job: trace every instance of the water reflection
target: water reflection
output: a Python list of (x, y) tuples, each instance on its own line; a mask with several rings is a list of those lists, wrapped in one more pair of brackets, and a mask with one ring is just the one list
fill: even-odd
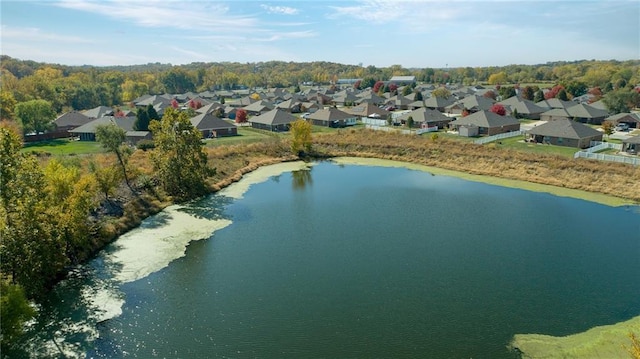
[(312, 167), (307, 168), (302, 170), (294, 171), (292, 173), (292, 186), (294, 190), (304, 190), (306, 186), (310, 186), (313, 182), (311, 173)]

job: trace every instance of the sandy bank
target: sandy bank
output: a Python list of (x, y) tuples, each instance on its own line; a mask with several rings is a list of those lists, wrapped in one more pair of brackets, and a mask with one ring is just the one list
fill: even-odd
[(640, 315), (627, 321), (609, 325), (596, 327), (582, 333), (561, 337), (537, 334), (516, 334), (509, 347), (521, 351), (523, 358), (568, 358), (604, 358), (608, 359), (617, 358), (632, 358), (628, 350), (631, 346), (629, 332), (640, 333)]
[(532, 191), (552, 194), (558, 196), (581, 199), (610, 206), (615, 206), (634, 205), (634, 201), (608, 195), (567, 188), (529, 182), (520, 180), (516, 180), (483, 175), (479, 175), (450, 170), (407, 162), (372, 158), (352, 157), (336, 157), (331, 160), (339, 164), (395, 167), (399, 167), (423, 171), (438, 175), (450, 176), (460, 178), (467, 180)]

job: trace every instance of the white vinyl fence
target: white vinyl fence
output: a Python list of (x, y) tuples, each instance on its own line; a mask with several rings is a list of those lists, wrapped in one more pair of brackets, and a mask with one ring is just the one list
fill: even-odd
[(615, 155), (607, 154), (596, 153), (596, 152), (608, 149), (615, 149), (619, 151), (623, 148), (621, 144), (615, 144), (606, 142), (592, 141), (591, 143), (592, 147), (575, 153), (573, 158), (582, 158), (593, 159), (597, 160), (630, 164), (635, 166), (640, 165), (640, 157), (632, 156)]
[(515, 137), (520, 135), (524, 135), (525, 131), (513, 131), (511, 132), (503, 133), (495, 135), (483, 137), (478, 139), (473, 142), (476, 144), (484, 144), (506, 138)]

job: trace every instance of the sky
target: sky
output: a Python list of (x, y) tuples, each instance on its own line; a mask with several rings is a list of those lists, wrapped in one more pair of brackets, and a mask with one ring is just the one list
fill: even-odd
[(126, 65), (156, 63), (185, 64), (195, 62), (262, 62), (274, 60), (300, 62), (325, 61), (356, 65), (384, 67), (399, 65), (405, 68), (435, 68), (501, 66), (513, 64), (540, 64), (552, 61), (640, 59), (640, 0), (613, 1), (549, 0), (525, 1), (382, 1), (378, 0), (312, 1), (101, 0), (1, 0), (0, 5), (1, 26), (0, 53), (18, 59), (69, 65)]

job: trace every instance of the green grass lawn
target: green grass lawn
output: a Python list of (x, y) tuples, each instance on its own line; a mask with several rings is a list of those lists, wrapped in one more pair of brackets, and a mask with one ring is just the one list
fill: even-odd
[(55, 139), (53, 140), (36, 142), (32, 143), (28, 143), (24, 145), (22, 152), (49, 153), (56, 156), (63, 155), (74, 155), (98, 153), (105, 152), (104, 148), (97, 142), (91, 141), (81, 141), (65, 139)]
[(517, 136), (515, 137), (507, 138), (493, 142), (491, 142), (502, 148), (510, 148), (522, 151), (537, 153), (544, 153), (561, 155), (561, 156), (573, 158), (574, 154), (579, 150), (576, 148), (543, 144), (527, 143), (523, 142), (523, 136)]

